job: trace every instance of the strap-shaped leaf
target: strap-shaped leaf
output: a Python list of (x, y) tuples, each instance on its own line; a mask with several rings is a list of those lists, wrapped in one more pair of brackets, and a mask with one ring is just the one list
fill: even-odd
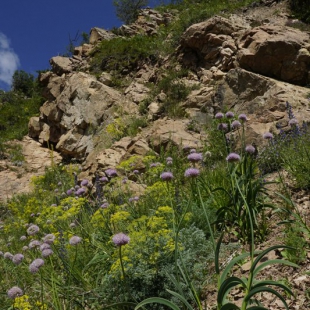
[(224, 231), (220, 236), (220, 237), (217, 243), (215, 251), (215, 268), (216, 274), (218, 274), (219, 276), (220, 271), (219, 264), (219, 260), (220, 248), (224, 234)]
[(232, 288), (238, 285), (242, 285), (245, 289), (246, 287), (246, 283), (245, 285), (244, 281), (239, 278), (235, 277), (229, 277), (223, 282), (218, 291), (218, 293), (217, 300), (218, 304), (222, 304), (225, 297)]
[(176, 297), (182, 301), (185, 305), (187, 307), (186, 309), (190, 310), (194, 310), (194, 309), (183, 296), (173, 291), (167, 289), (168, 292), (172, 295)]
[(294, 296), (293, 292), (291, 291), (289, 287), (286, 286), (286, 285), (276, 281), (268, 280), (263, 280), (258, 282), (251, 288), (253, 289), (257, 287), (265, 286), (267, 285), (271, 285), (279, 287), (283, 289), (288, 293), (293, 296)]
[(180, 310), (180, 308), (178, 306), (166, 299), (158, 297), (150, 297), (152, 298), (148, 298), (139, 303), (134, 309), (135, 310), (136, 310), (148, 304), (155, 303), (157, 303), (165, 305), (174, 310)]
[(227, 303), (221, 307), (220, 310), (236, 310), (234, 309), (239, 310), (240, 308), (238, 306), (232, 303)]
[(294, 263), (291, 262), (286, 260), (280, 259), (276, 259), (272, 260), (269, 260), (260, 264), (261, 265), (257, 266), (253, 273), (253, 276), (255, 276), (258, 272), (264, 268), (269, 265), (276, 264), (281, 264), (297, 268), (299, 268), (299, 266)]
[(262, 287), (258, 287), (251, 290), (244, 299), (247, 303), (249, 301), (251, 297), (258, 293), (266, 291), (267, 292), (269, 292), (278, 297), (283, 303), (286, 309), (289, 310), (288, 306), (285, 300), (280, 293), (273, 289), (269, 287), (263, 286)]
[(266, 308), (261, 306), (253, 306), (249, 308), (246, 309), (249, 310), (270, 310)]

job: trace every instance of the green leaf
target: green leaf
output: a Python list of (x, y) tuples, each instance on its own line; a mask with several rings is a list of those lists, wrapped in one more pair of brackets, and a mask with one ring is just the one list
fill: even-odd
[(220, 310), (234, 310), (234, 309), (238, 310), (241, 308), (236, 305), (232, 303), (227, 303), (221, 307)]
[(180, 310), (180, 308), (178, 306), (166, 299), (158, 297), (150, 297), (152, 298), (148, 298), (139, 303), (134, 309), (135, 310), (136, 310), (148, 304), (155, 303), (157, 303), (165, 305), (174, 310)]
[(260, 271), (267, 266), (273, 264), (281, 264), (297, 268), (299, 268), (300, 267), (296, 264), (286, 260), (280, 259), (276, 259), (272, 260), (269, 260), (260, 264), (253, 272), (253, 276), (254, 276)]
[(215, 251), (215, 268), (216, 274), (220, 275), (219, 260), (220, 248), (224, 234), (224, 232), (223, 232), (220, 237), (217, 243)]
[(136, 305), (136, 303), (128, 302), (119, 302), (121, 303), (116, 303), (109, 305), (104, 306), (104, 309), (108, 309), (114, 307), (124, 306), (129, 307), (127, 306), (132, 306), (132, 307)]
[(278, 297), (283, 303), (286, 309), (289, 310), (288, 306), (285, 300), (280, 293), (273, 289), (265, 286), (261, 286), (263, 287), (257, 287), (251, 290), (244, 299), (246, 303), (247, 302), (248, 302), (252, 296), (253, 296), (258, 293), (263, 292), (269, 292)]
[(245, 288), (246, 288), (246, 284), (240, 278), (234, 277), (229, 277), (223, 282), (218, 291), (217, 301), (219, 305), (223, 303), (223, 301), (230, 290), (231, 289), (236, 286), (239, 285), (240, 285)]
[(178, 298), (184, 303), (188, 310), (194, 310), (194, 309), (183, 296), (173, 291), (167, 289), (168, 292), (172, 295)]
[(251, 288), (255, 289), (254, 288), (263, 286), (267, 285), (271, 285), (279, 287), (283, 289), (291, 295), (294, 296), (293, 292), (285, 285), (279, 282), (270, 280), (263, 280), (258, 282)]
[(249, 310), (270, 310), (266, 308), (261, 306), (253, 306), (249, 308), (246, 309)]

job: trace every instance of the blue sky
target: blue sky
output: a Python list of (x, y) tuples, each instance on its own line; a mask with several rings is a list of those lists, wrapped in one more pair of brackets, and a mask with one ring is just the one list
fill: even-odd
[(36, 70), (42, 70), (50, 68), (49, 63), (49, 59), (54, 56), (64, 54), (69, 43), (69, 37), (74, 38), (77, 32), (84, 32), (88, 33), (92, 27), (98, 27), (110, 29), (114, 26), (119, 27), (122, 23), (116, 18), (114, 6), (112, 4), (112, 0), (90, 0), (86, 1), (78, 0), (27, 0), (1, 0), (0, 13), (0, 89), (9, 90), (10, 86), (11, 77), (16, 69), (25, 71), (29, 73), (36, 74)]

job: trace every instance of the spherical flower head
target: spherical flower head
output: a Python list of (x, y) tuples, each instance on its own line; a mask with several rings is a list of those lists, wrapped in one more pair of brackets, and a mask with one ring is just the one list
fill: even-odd
[(231, 153), (226, 157), (226, 161), (231, 163), (238, 162), (241, 160), (240, 155), (239, 155), (236, 153)]
[(133, 174), (137, 174), (135, 175), (139, 174), (139, 170), (133, 170)]
[(28, 238), (27, 237), (23, 235), (23, 236), (20, 237), (20, 241), (24, 241)]
[(13, 254), (9, 252), (5, 252), (3, 256), (6, 260), (7, 259), (12, 260), (13, 258)]
[(67, 190), (66, 194), (69, 196), (70, 196), (74, 193), (74, 189), (70, 188), (72, 189)]
[(242, 122), (246, 122), (248, 120), (246, 114), (240, 114), (238, 117), (238, 119)]
[(73, 222), (69, 224), (70, 229), (71, 228), (75, 228), (76, 227), (76, 223)]
[(86, 192), (85, 188), (79, 188), (75, 193), (75, 195), (80, 196), (81, 196), (86, 193)]
[(38, 272), (39, 270), (39, 268), (32, 264), (30, 264), (29, 267), (28, 266), (30, 272), (33, 273), (33, 274)]
[(23, 261), (24, 257), (24, 255), (19, 253), (17, 254), (15, 254), (12, 259), (12, 262), (16, 265), (22, 264), (20, 263)]
[(230, 111), (229, 111), (225, 114), (226, 118), (230, 119), (234, 118), (234, 113)]
[(82, 187), (83, 186), (87, 186), (89, 182), (87, 181), (89, 180), (83, 179), (81, 182)]
[(34, 225), (30, 225), (27, 230), (28, 235), (34, 235), (40, 231), (38, 230), (40, 230), (38, 226), (33, 224)]
[(173, 175), (172, 172), (163, 172), (160, 176), (160, 178), (164, 181), (171, 181), (173, 179)]
[(108, 208), (109, 204), (110, 203), (106, 202), (104, 203), (99, 207), (103, 209), (104, 209)]
[(254, 154), (256, 150), (255, 151), (255, 147), (251, 145), (247, 145), (245, 148), (245, 151), (249, 154)]
[(103, 183), (107, 183), (109, 181), (107, 177), (105, 176), (102, 177), (98, 180)]
[(49, 248), (50, 249), (44, 249), (41, 253), (42, 257), (45, 258), (53, 254), (53, 250)]
[(292, 127), (296, 125), (298, 125), (298, 121), (294, 118), (293, 118), (289, 120), (289, 125)]
[(219, 112), (215, 114), (215, 119), (222, 119), (224, 116), (224, 114), (220, 112)]
[(151, 163), (150, 166), (150, 168), (156, 167), (160, 165), (160, 163), (158, 162), (154, 162), (156, 163)]
[(231, 125), (233, 129), (237, 129), (241, 127), (242, 126), (240, 122), (238, 120), (234, 120)]
[(26, 251), (30, 248), (28, 246), (23, 246), (22, 251)]
[(228, 125), (225, 123), (219, 123), (217, 129), (218, 127), (218, 130), (225, 132), (229, 131), (228, 130)]
[(267, 132), (263, 134), (263, 138), (268, 140), (273, 139), (273, 134), (269, 132)]
[(197, 177), (200, 173), (199, 169), (195, 168), (188, 168), (185, 172), (184, 176), (186, 177), (193, 178)]
[(50, 249), (51, 248), (50, 244), (46, 243), (44, 243), (40, 245), (40, 251), (42, 251), (46, 249)]
[(36, 259), (30, 264), (36, 267), (37, 268), (39, 268), (43, 266), (44, 264), (44, 260), (40, 258), (38, 258)]
[(191, 148), (189, 152), (190, 153), (196, 153), (196, 149), (195, 148)]
[(71, 245), (75, 245), (79, 244), (82, 240), (82, 238), (78, 236), (72, 236), (69, 240), (69, 244)]
[(117, 176), (117, 171), (114, 169), (110, 169), (112, 168), (108, 169), (105, 171), (105, 172), (108, 177), (113, 177)]
[(123, 233), (117, 233), (119, 234), (115, 234), (112, 239), (113, 243), (117, 246), (120, 246), (128, 244), (130, 240), (130, 237), (127, 235)]
[(46, 234), (48, 235), (44, 236), (43, 241), (44, 243), (53, 244), (53, 243), (56, 238), (54, 234)]
[(202, 161), (203, 157), (201, 153), (190, 153), (187, 157), (189, 161), (193, 162), (197, 162)]
[(15, 286), (13, 287), (7, 291), (7, 294), (10, 299), (16, 299), (14, 298), (19, 297), (23, 295), (24, 294), (22, 290), (22, 289), (17, 286)]
[(28, 244), (30, 245), (28, 245), (30, 249), (32, 249), (40, 246), (41, 244), (41, 242), (37, 240), (33, 240)]

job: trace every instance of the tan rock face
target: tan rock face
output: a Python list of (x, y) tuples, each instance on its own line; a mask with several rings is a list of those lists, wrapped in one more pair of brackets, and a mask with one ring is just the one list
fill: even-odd
[(310, 53), (309, 49), (310, 39), (309, 35), (296, 29), (278, 26), (267, 26), (257, 27), (247, 32), (240, 38), (238, 46), (239, 49), (237, 57), (240, 67), (250, 71), (262, 74), (266, 76), (272, 77), (295, 84), (306, 85), (310, 80), (309, 72), (310, 70)]

